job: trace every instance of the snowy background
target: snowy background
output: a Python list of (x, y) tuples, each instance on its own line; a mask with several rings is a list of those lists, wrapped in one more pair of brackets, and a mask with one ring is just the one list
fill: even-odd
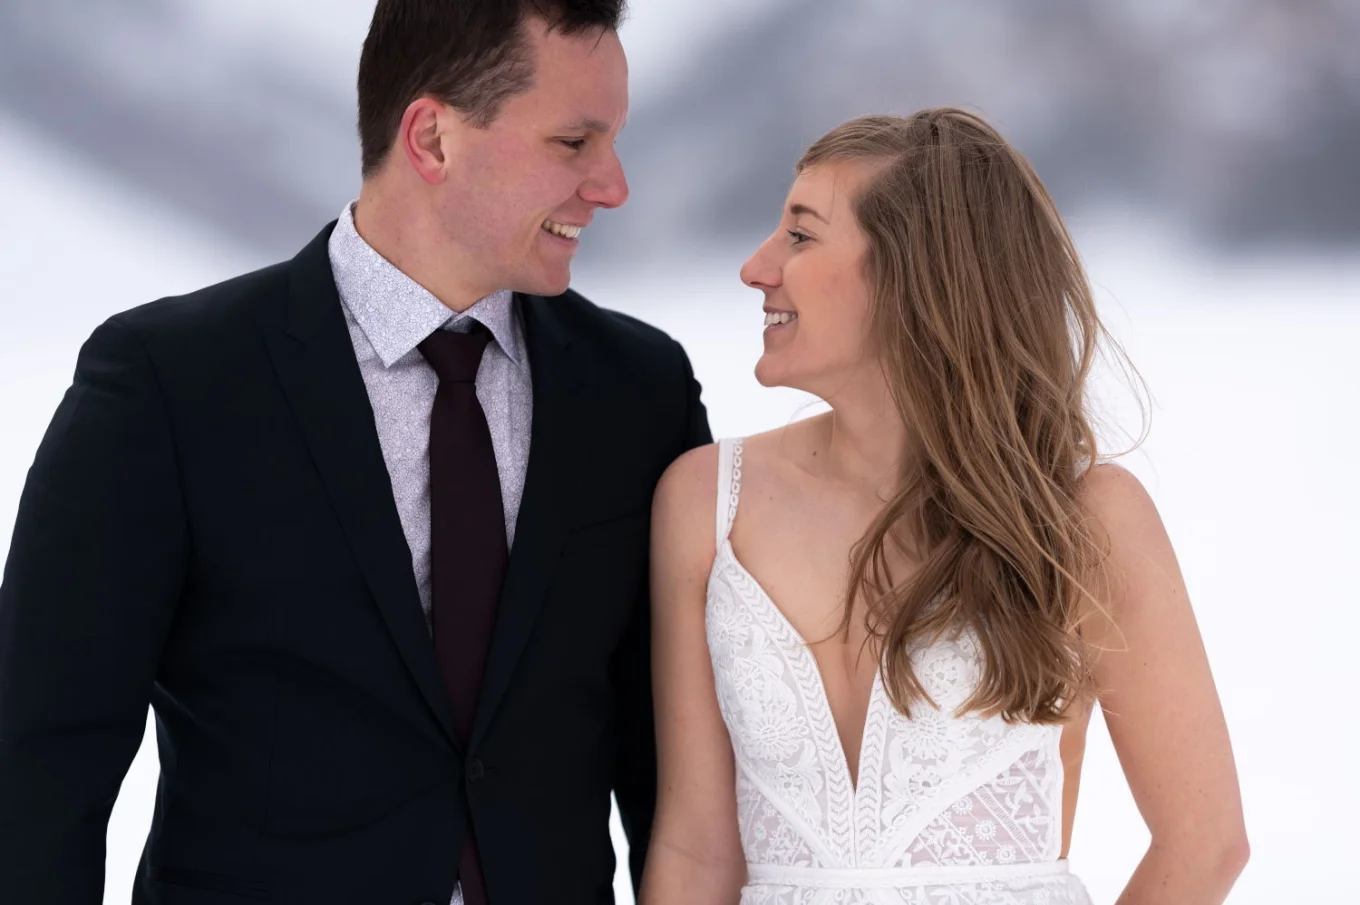
[[(1234, 905), (1360, 902), (1360, 876), (1350, 861), (1360, 793), (1355, 697), (1360, 587), (1351, 567), (1360, 548), (1360, 418), (1360, 54), (1360, 11), (1341, 0), (1241, 0), (1231, 5), (1145, 0), (924, 3), (916, 0), (636, 0), (623, 34), (633, 69), (633, 116), (620, 144), (634, 193), (627, 208), (601, 216), (584, 243), (574, 284), (597, 302), (641, 316), (677, 336), (691, 353), (717, 435), (752, 434), (813, 411), (800, 394), (759, 388), (750, 372), (760, 350), (760, 296), (737, 281), (738, 266), (773, 224), (799, 150), (832, 125), (856, 114), (952, 103), (980, 109), (1031, 157), (1058, 199), (1085, 257), (1109, 324), (1154, 394), (1149, 441), (1125, 461), (1155, 495), (1182, 561), (1235, 742), (1254, 857), (1230, 899)], [(357, 192), (358, 151), (353, 136), (353, 78), (372, 0), (10, 0), (0, 6), (0, 442), (0, 556), (35, 447), (70, 378), (78, 346), (108, 314), (291, 256)], [(1100, 721), (1093, 722), (1071, 860), (1098, 902), (1112, 903), (1148, 841)], [(107, 903), (126, 903), (151, 813), (157, 771), (151, 735), (125, 782), (109, 829)], [(1113, 445), (1140, 428), (1132, 397), (1108, 373), (1099, 380)], [(633, 901), (621, 874), (618, 901)]]

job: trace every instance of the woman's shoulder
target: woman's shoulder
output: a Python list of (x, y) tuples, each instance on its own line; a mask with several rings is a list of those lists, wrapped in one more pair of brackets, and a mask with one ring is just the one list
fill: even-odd
[(1150, 494), (1139, 479), (1124, 466), (1100, 463), (1087, 471), (1079, 488), (1080, 506), (1095, 525), (1095, 541), (1102, 550), (1095, 590), (1113, 608), (1104, 614), (1118, 623), (1137, 616), (1146, 607), (1156, 605), (1156, 601), (1184, 597), (1184, 589), (1176, 556), (1161, 516)]
[(1083, 476), (1079, 486), (1079, 500), (1083, 509), (1096, 520), (1105, 532), (1122, 535), (1156, 525), (1160, 530), (1161, 520), (1151, 496), (1141, 481), (1126, 467), (1110, 462), (1093, 465)]
[(658, 482), (653, 497), (653, 526), (658, 529), (680, 526), (690, 532), (698, 524), (711, 525), (716, 500), (720, 443), (711, 443), (688, 450), (677, 458), (664, 472)]
[(675, 460), (665, 471), (657, 484), (653, 498), (651, 539), (654, 566), (666, 569), (677, 568), (684, 574), (704, 572), (711, 566), (717, 551), (716, 518), (719, 444), (713, 443), (691, 449)]

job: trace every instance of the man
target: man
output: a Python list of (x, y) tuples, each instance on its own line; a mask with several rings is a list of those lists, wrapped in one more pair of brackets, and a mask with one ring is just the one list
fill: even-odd
[(626, 63), (616, 32), (623, 0), (379, 0), (359, 68), (359, 123), (365, 178), (359, 199), (290, 262), (113, 317), (92, 335), (28, 478), (0, 594), (0, 903), (90, 905), (101, 901), (107, 817), (141, 736), (148, 702), (156, 709), (161, 771), (155, 816), (132, 897), (136, 905), (228, 905), (232, 903), (591, 903), (611, 900), (610, 792), (617, 793), (638, 880), (656, 793), (646, 604), (648, 511), (655, 480), (678, 454), (711, 438), (685, 353), (663, 334), (567, 291), (571, 259), (596, 210), (621, 206), (629, 193), (613, 144), (627, 113)]

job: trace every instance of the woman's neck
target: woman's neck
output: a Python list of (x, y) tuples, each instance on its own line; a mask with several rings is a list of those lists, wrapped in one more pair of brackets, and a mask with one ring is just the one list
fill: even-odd
[(830, 402), (832, 410), (819, 444), (825, 451), (824, 475), (832, 479), (860, 485), (875, 492), (882, 499), (889, 499), (899, 487), (902, 464), (908, 451), (910, 436), (881, 372), (839, 393)]

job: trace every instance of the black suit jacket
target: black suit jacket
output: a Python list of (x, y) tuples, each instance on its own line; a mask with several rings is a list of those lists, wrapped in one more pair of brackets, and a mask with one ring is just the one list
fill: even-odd
[(656, 795), (647, 609), (648, 511), (655, 482), (676, 455), (711, 440), (698, 388), (681, 347), (656, 330), (568, 293), (555, 299), (520, 296), (535, 393), (530, 459), (517, 533), (470, 743), (460, 744), (452, 727), (369, 404), (328, 262), (329, 227), (292, 261), (114, 317), (92, 334), (27, 479), (0, 594), (0, 902), (16, 905), (93, 905), (101, 901), (107, 822), (118, 788), (142, 738), (148, 701), (156, 712), (161, 773), (152, 827), (132, 895), (135, 905), (448, 903), (470, 811), (493, 905), (610, 902), (615, 862), (608, 829), (611, 790), (617, 793), (638, 879)]

